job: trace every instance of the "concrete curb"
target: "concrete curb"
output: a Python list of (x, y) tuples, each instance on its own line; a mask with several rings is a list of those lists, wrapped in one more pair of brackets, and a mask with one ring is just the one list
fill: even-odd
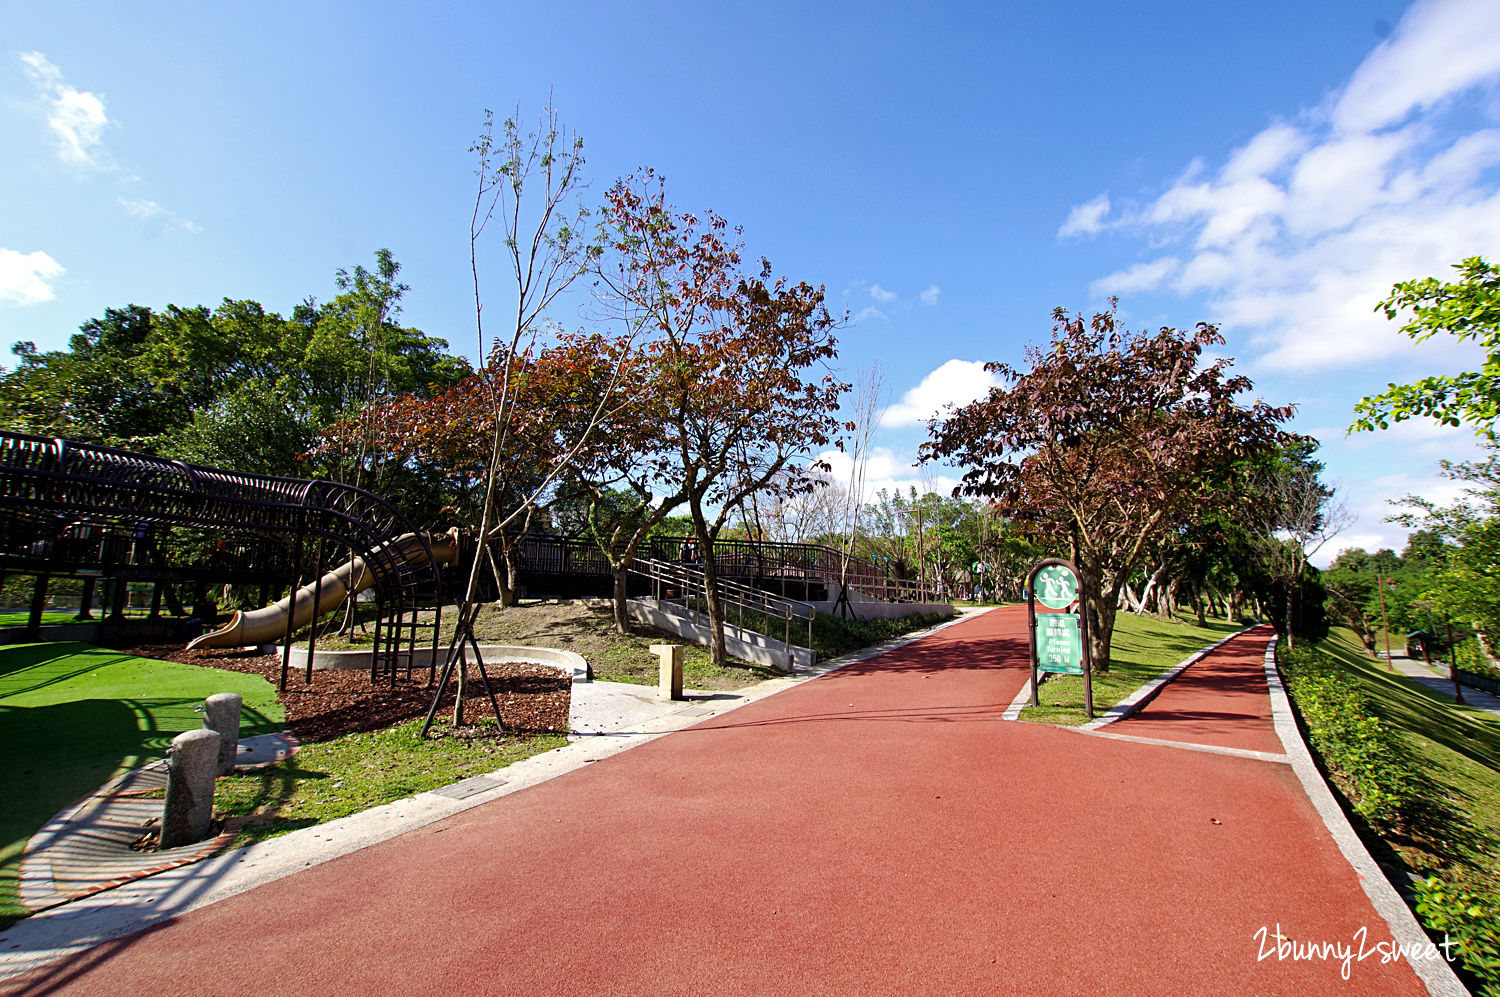
[[(1294, 713), (1281, 681), (1275, 658), (1277, 639), (1273, 636), (1264, 653), (1264, 668), (1272, 705), (1274, 726), (1293, 768), (1307, 795), (1341, 852), (1354, 870), (1366, 895), (1389, 927), (1392, 939), (1410, 953), (1422, 953), (1432, 942), (1409, 907), (1396, 891), (1357, 835), (1317, 767), (1297, 725)], [(1428, 959), (1407, 957), (1409, 963), (1432, 997), (1466, 997), (1469, 993), (1443, 957)], [(1369, 945), (1372, 950), (1378, 939), (1371, 939)]]
[[(503, 663), (532, 663), (556, 669), (571, 677), (574, 683), (588, 681), (588, 666), (584, 658), (576, 652), (552, 648), (490, 644), (480, 644), (479, 648), (486, 664)], [(369, 670), (373, 651), (365, 650), (314, 650), (313, 670)], [(294, 645), (289, 656), (289, 666), (294, 670), (307, 668), (307, 646)], [(434, 661), (430, 648), (419, 648), (414, 656), (413, 667), (428, 668)], [(266, 645), (278, 656), (283, 653), (283, 645)], [(440, 660), (446, 652), (440, 647), (437, 654)]]

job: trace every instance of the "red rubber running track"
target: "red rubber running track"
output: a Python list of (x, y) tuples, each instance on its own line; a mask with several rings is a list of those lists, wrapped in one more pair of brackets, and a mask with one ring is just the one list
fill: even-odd
[[(1026, 678), (1025, 611), (1005, 608), (954, 625), (914, 643), (440, 822), (214, 904), (8, 984), (43, 992), (106, 994), (890, 994), (1405, 994), (1425, 992), (1405, 962), (1353, 961), (1347, 982), (1338, 961), (1278, 959), (1275, 938), (1351, 944), (1362, 927), (1371, 946), (1389, 934), (1286, 764), (1001, 720)], [(1239, 637), (1192, 668), (1141, 716), (1108, 729), (1158, 739), (1280, 750), (1251, 667), (1268, 639), (1264, 632)]]

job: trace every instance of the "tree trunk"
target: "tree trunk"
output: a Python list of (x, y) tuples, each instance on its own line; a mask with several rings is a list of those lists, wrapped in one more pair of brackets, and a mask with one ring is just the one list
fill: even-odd
[(613, 578), (612, 602), (614, 623), (616, 632), (622, 635), (629, 633), (628, 594), (629, 560), (622, 560), (611, 565)]
[(723, 611), (717, 586), (717, 565), (711, 542), (701, 535), (699, 541), (702, 558), (705, 592), (705, 601), (709, 619), (711, 664), (723, 665), (726, 659), (726, 653)]
[(1078, 564), (1079, 573), (1088, 597), (1080, 608), (1087, 616), (1086, 623), (1088, 631), (1089, 653), (1093, 672), (1104, 675), (1109, 669), (1112, 635), (1121, 590), (1126, 580), (1121, 576), (1106, 583), (1099, 575)]
[(1168, 621), (1172, 620), (1178, 604), (1178, 596), (1179, 584), (1178, 580), (1174, 579), (1169, 584), (1159, 589), (1157, 610), (1159, 616)]
[(1088, 613), (1089, 646), (1092, 669), (1095, 674), (1108, 674), (1109, 668), (1113, 630), (1117, 609), (1118, 588), (1101, 596), (1093, 597), (1086, 608)]
[(1164, 562), (1157, 567), (1148, 580), (1140, 598), (1138, 605), (1133, 611), (1138, 615), (1145, 615), (1149, 610), (1153, 596), (1158, 594), (1157, 589), (1160, 578), (1166, 567), (1166, 563)]
[(1294, 650), (1294, 646), (1292, 614), (1292, 606), (1293, 600), (1291, 586), (1286, 590), (1285, 608), (1286, 614), (1284, 618), (1285, 622), (1286, 635), (1289, 650)]
[(1206, 627), (1207, 624), (1204, 595), (1200, 589), (1195, 588), (1193, 596), (1193, 605), (1197, 618), (1199, 627)]

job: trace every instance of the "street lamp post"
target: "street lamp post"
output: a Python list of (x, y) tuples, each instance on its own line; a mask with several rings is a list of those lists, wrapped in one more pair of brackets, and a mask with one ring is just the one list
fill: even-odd
[(1391, 651), (1384, 593), (1385, 585), (1391, 580), (1382, 578), (1377, 569), (1377, 587), (1379, 594), (1382, 617), (1382, 627), (1384, 634), (1388, 671), (1395, 672)]

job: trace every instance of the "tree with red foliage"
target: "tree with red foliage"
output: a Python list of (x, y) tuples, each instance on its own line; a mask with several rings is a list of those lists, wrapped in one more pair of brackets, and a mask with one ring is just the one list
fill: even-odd
[(1151, 546), (1216, 505), (1239, 502), (1245, 493), (1245, 470), (1253, 459), (1297, 438), (1279, 428), (1294, 409), (1236, 400), (1253, 386), (1247, 378), (1228, 373), (1233, 361), (1221, 358), (1205, 363), (1204, 349), (1224, 344), (1215, 326), (1201, 323), (1191, 332), (1169, 328), (1131, 333), (1119, 328), (1112, 300), (1110, 310), (1086, 319), (1057, 308), (1050, 350), (1028, 346), (1025, 373), (1001, 362), (985, 365), (1003, 381), (985, 397), (930, 423), (931, 440), (923, 446), (924, 460), (947, 460), (968, 468), (958, 491), (993, 499), (1021, 531), (1040, 539), (1065, 540), (1087, 588), (1086, 610), (1093, 667), (1106, 672), (1120, 588)]
[(611, 250), (599, 272), (601, 288), (619, 317), (649, 334), (643, 361), (664, 435), (650, 459), (659, 480), (676, 482), (692, 516), (708, 592), (712, 661), (724, 660), (723, 612), (717, 593), (718, 566), (712, 547), (734, 511), (751, 495), (812, 488), (808, 459), (819, 448), (832, 445), (841, 426), (835, 414), (846, 384), (816, 370), (836, 355), (835, 320), (825, 308), (823, 288), (771, 278), (767, 261), (757, 277), (742, 274), (739, 232), (711, 211), (702, 218), (671, 208), (662, 182), (649, 171), (616, 183), (606, 197), (606, 220)]

